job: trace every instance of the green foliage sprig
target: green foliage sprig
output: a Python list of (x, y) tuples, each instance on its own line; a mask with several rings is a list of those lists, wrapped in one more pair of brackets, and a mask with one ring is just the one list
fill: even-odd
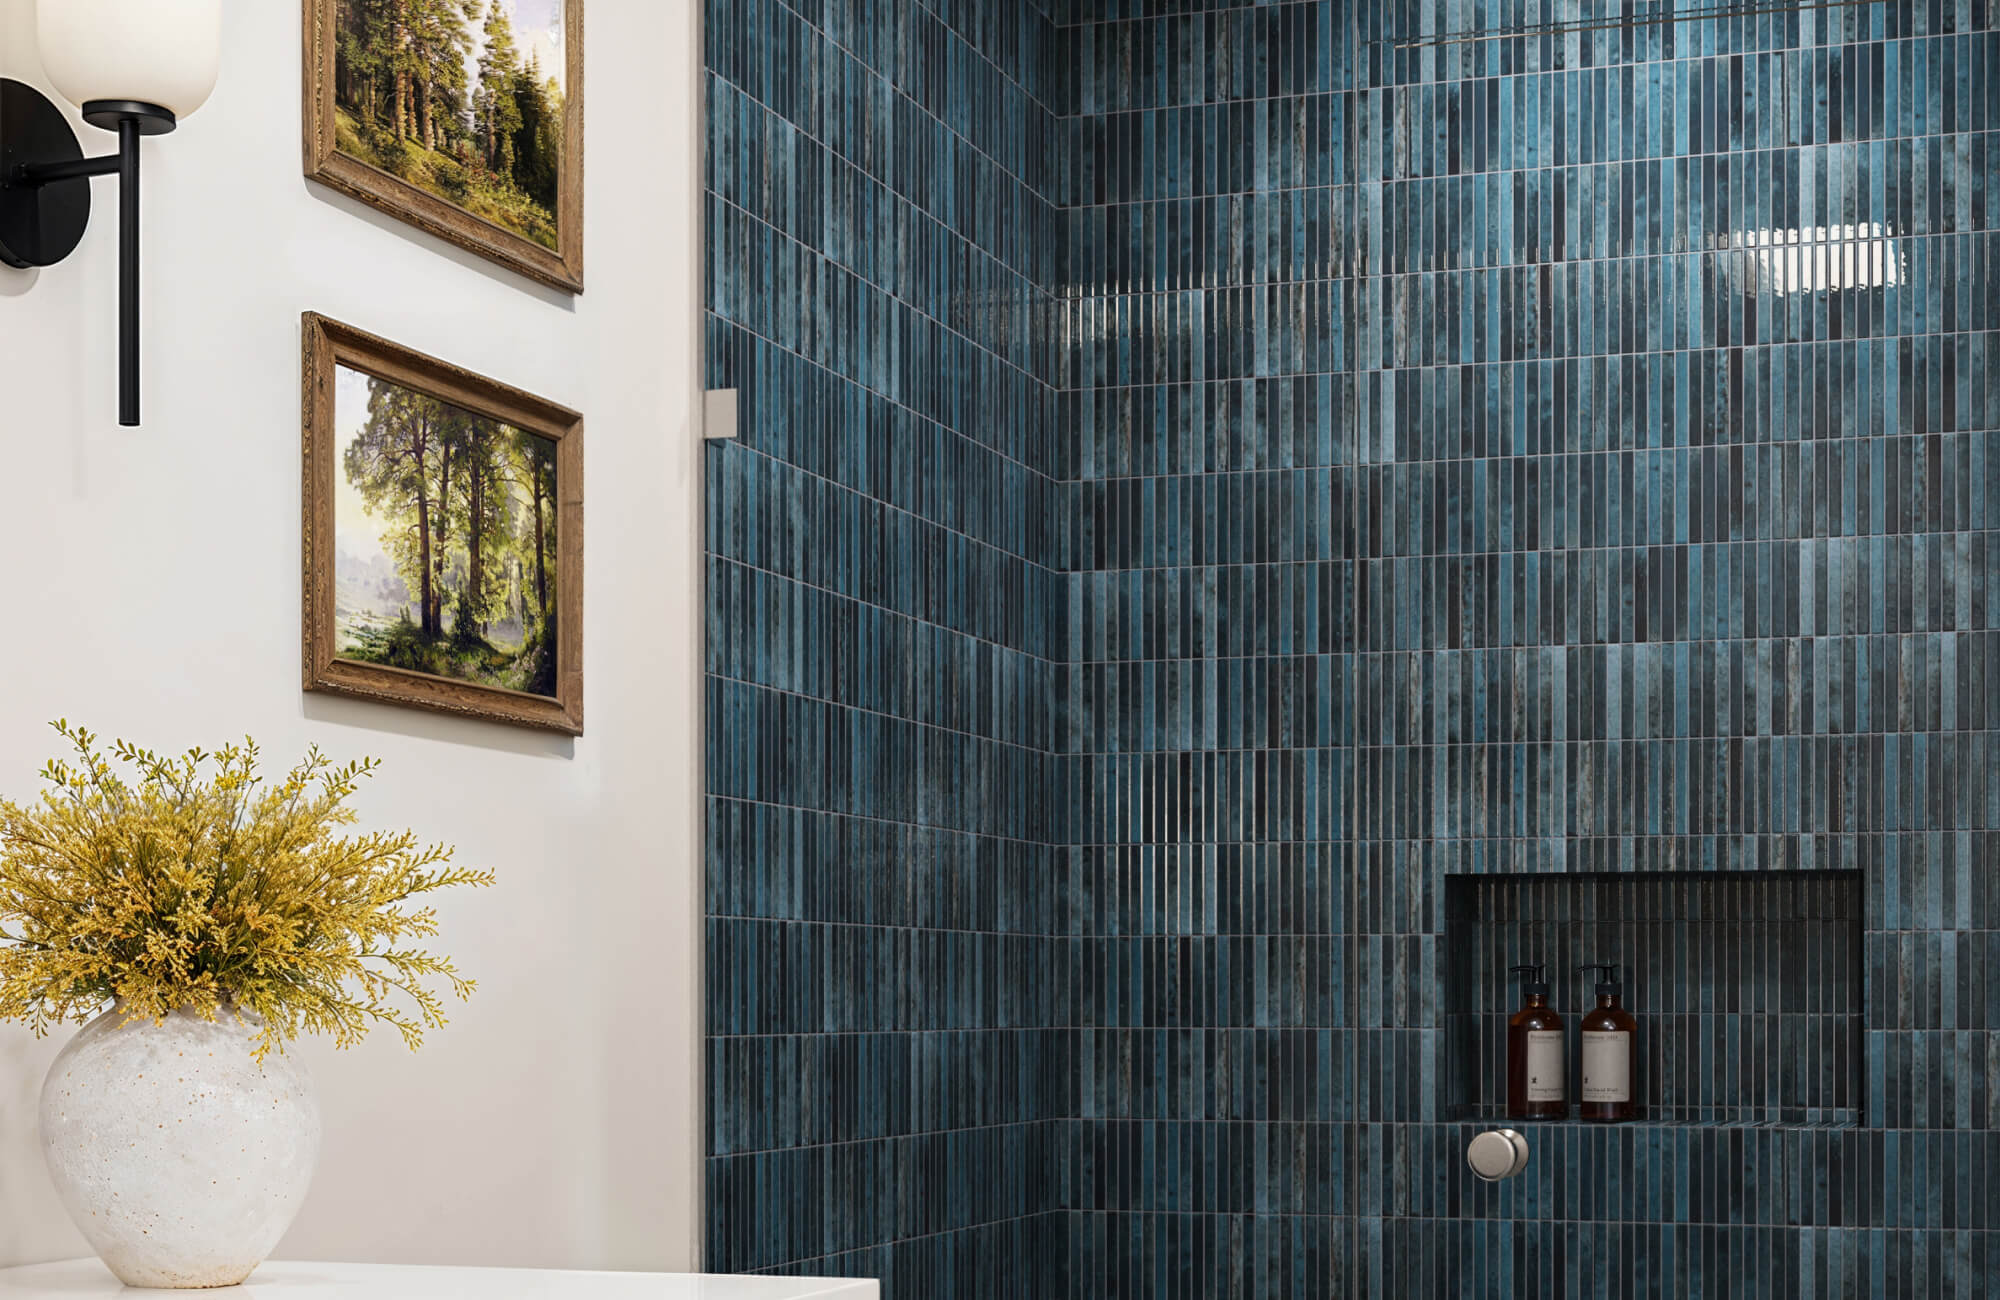
[(259, 753), (254, 741), (169, 758), (118, 740), (106, 758), (92, 733), (59, 720), (53, 725), (75, 751), (72, 759), (51, 761), (40, 774), (50, 788), (26, 807), (0, 799), (0, 1019), (24, 1020), (40, 1036), (56, 1023), (87, 1020), (115, 998), (128, 1016), (158, 1019), (185, 1007), (212, 1021), (222, 1012), (249, 1012), (261, 1020), (257, 1056), (303, 1033), (330, 1035), (341, 1048), (357, 1043), (376, 1022), (392, 1025), (412, 1049), (445, 1020), (443, 1000), (429, 983), (441, 980), (462, 1000), (475, 988), (449, 961), (409, 945), (438, 933), (436, 910), (415, 900), (450, 886), (489, 886), (492, 873), (450, 866), (451, 848), (421, 845), (412, 832), (341, 834), (357, 818), (347, 801), (380, 764), (368, 758), (338, 766), (315, 748), (277, 785), (257, 776)]

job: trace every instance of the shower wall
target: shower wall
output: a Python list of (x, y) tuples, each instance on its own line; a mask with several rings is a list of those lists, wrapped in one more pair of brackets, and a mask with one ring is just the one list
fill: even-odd
[[(1990, 3), (1890, 4), (1426, 49), (1397, 48), (1424, 35), (1597, 12), (1506, 3), (1071, 3), (1063, 35), (1079, 62), (1064, 413), (1076, 575), (1060, 764), (1079, 909), (1071, 1295), (1970, 1295), (2000, 1272), (2000, 931), (2000, 377), (2000, 238), (2000, 41)], [(1486, 1004), (1490, 989), (1449, 990), (1448, 876), (1860, 870), (1862, 986), (1809, 951), (1810, 925), (1775, 925), (1816, 1013), (1849, 996), (1864, 1023), (1858, 1060), (1815, 1036), (1826, 1071), (1853, 1070), (1861, 1106), (1782, 1121), (1536, 1125), (1529, 1172), (1497, 1189), (1474, 1184), (1461, 1161), (1478, 1112), (1454, 1105), (1444, 1006)], [(1745, 953), (1666, 925), (1654, 951), (1597, 954), (1673, 976), (1627, 988), (1641, 1017), (1674, 1001), (1710, 1018), (1683, 1070), (1695, 1098), (1793, 1066), (1753, 1030)], [(1562, 970), (1556, 1001), (1573, 1013), (1589, 989)], [(1652, 875), (1661, 899), (1696, 896)]]
[(1051, 20), (1030, 4), (888, 0), (709, 0), (709, 386), (740, 390), (742, 437), (708, 457), (708, 1268), (881, 1276), (889, 1297), (1050, 1295), (1064, 1225), (1052, 1196), (1069, 1114), (1067, 1040), (1053, 1028), (1055, 852), (1047, 824), (1055, 665), (1066, 609), (1057, 572), (1053, 299), (1061, 128)]
[[(742, 390), (743, 436), (709, 457), (709, 1268), (881, 1275), (889, 1298), (1975, 1294), (2000, 1260), (2000, 675), (1999, 220), (2000, 4), (1892, 3), (1411, 50), (1429, 34), (1593, 13), (1592, 6), (1308, 0), (708, 0), (711, 385)], [(1493, 1020), (1492, 944), (1621, 941), (1637, 1014), (1676, 1014), (1671, 1109), (1622, 1128), (1536, 1125), (1528, 1173), (1490, 1188), (1464, 1171), (1464, 1143), (1490, 1121), (1452, 1037)], [(1618, 928), (1602, 901), (1639, 897), (1648, 932)], [(1586, 987), (1561, 971), (1557, 1002), (1573, 1014)]]
[(1062, 704), (1061, 806), (1077, 901), (1071, 962), (1078, 1084), (1069, 1265), (1072, 1295), (1256, 1297), (1361, 1295), (1360, 1215), (1382, 1213), (1354, 1176), (1374, 1134), (1356, 1121), (1418, 1119), (1418, 1050), (1435, 990), (1419, 980), (1425, 898), (1405, 849), (1355, 843), (1355, 325), (1345, 262), (1350, 207), (1351, 26), (1344, 8), (1323, 3), (1207, 8), (1078, 4), (1064, 35), (1078, 67), (1063, 406), (1075, 592)]

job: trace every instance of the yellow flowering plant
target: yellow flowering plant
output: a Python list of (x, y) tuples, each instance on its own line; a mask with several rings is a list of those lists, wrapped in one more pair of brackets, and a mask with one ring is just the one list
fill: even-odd
[(344, 834), (357, 818), (347, 801), (380, 764), (371, 758), (338, 765), (314, 749), (276, 785), (259, 776), (255, 741), (168, 757), (117, 740), (106, 757), (92, 733), (61, 720), (53, 724), (75, 753), (42, 769), (48, 789), (31, 805), (0, 800), (0, 1019), (24, 1020), (39, 1036), (59, 1022), (86, 1020), (115, 1000), (128, 1017), (159, 1019), (184, 1007), (211, 1021), (219, 1014), (252, 1013), (258, 1059), (303, 1032), (331, 1035), (338, 1047), (352, 1046), (378, 1022), (393, 1026), (412, 1049), (445, 1020), (443, 998), (430, 986), (440, 980), (461, 1000), (475, 988), (449, 961), (409, 945), (438, 933), (437, 914), (422, 898), (444, 888), (491, 885), (491, 873), (450, 866), (451, 848), (421, 845), (412, 832)]

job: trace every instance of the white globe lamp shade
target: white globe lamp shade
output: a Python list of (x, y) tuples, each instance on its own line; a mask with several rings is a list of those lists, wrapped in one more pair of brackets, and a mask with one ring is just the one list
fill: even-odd
[(221, 0), (38, 0), (38, 39), (43, 69), (60, 94), (80, 108), (91, 101), (130, 101), (162, 107), (182, 119), (198, 110), (207, 100), (220, 74)]

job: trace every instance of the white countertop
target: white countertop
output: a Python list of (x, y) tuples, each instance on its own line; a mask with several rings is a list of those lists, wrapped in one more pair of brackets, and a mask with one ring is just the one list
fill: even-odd
[(266, 1262), (239, 1288), (214, 1291), (140, 1291), (123, 1288), (98, 1260), (90, 1259), (0, 1271), (0, 1300), (72, 1300), (117, 1296), (212, 1296), (222, 1300), (822, 1300), (877, 1300), (880, 1291), (875, 1281), (783, 1277), (552, 1271), (283, 1262)]

